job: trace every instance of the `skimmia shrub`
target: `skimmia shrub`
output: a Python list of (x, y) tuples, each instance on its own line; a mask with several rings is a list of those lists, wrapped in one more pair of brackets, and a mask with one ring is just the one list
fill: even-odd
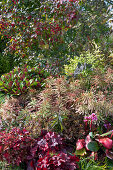
[(47, 78), (48, 74), (44, 69), (40, 68), (40, 66), (39, 66), (32, 68), (29, 66), (25, 65), (21, 68), (17, 67), (8, 73), (1, 76), (0, 81), (0, 88), (4, 91), (9, 94), (18, 95), (19, 95), (28, 91), (29, 88), (35, 88), (39, 89), (43, 87), (44, 85), (44, 79)]

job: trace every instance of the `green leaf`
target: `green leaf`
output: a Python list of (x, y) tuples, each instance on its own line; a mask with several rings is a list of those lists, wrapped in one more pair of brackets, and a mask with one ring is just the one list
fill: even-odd
[(107, 136), (113, 133), (112, 129), (111, 131), (108, 132), (101, 135), (100, 136), (102, 137)]
[(3, 81), (0, 80), (0, 86), (4, 85), (3, 84)]
[(89, 142), (87, 146), (90, 151), (97, 152), (99, 150), (99, 146), (97, 142), (95, 141), (91, 141), (93, 142)]
[(36, 86), (38, 83), (39, 82), (34, 82), (33, 81), (32, 86)]

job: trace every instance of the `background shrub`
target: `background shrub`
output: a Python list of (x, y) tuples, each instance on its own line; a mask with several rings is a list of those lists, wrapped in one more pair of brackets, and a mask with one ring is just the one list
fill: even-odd
[[(65, 72), (67, 76), (68, 74), (68, 76), (73, 74), (75, 76), (79, 75), (80, 73), (84, 75), (85, 76), (86, 76), (90, 75), (93, 70), (98, 67), (98, 69), (99, 67), (102, 71), (104, 68), (105, 63), (104, 65), (105, 60), (104, 55), (100, 49), (100, 47), (94, 42), (92, 42), (91, 46), (92, 48), (86, 51), (87, 50), (81, 51), (83, 52), (79, 55), (81, 56), (74, 56), (74, 59), (70, 58), (69, 63), (69, 64), (64, 66)], [(78, 70), (77, 68), (78, 65)], [(87, 65), (84, 65), (85, 64)]]

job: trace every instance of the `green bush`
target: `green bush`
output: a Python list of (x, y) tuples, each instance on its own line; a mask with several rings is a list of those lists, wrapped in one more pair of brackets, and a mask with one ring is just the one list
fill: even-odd
[(101, 48), (94, 42), (92, 42), (92, 49), (90, 50), (85, 51), (85, 50), (79, 55), (81, 56), (75, 56), (73, 60), (71, 57), (69, 64), (70, 65), (66, 65), (64, 66), (65, 72), (65, 74), (68, 76), (74, 74), (75, 69), (76, 71), (77, 66), (80, 67), (77, 65), (82, 65), (86, 63), (87, 65), (86, 70), (85, 67), (82, 71), (78, 70), (78, 74), (82, 73), (85, 77), (86, 76), (90, 73), (92, 72), (90, 71), (98, 67), (98, 69), (99, 67), (102, 71), (104, 67), (104, 56), (100, 50), (99, 48)]
[(8, 73), (10, 71), (14, 68), (14, 60), (12, 56), (11, 55), (3, 56), (1, 52), (0, 54), (0, 75), (5, 74), (3, 73)]

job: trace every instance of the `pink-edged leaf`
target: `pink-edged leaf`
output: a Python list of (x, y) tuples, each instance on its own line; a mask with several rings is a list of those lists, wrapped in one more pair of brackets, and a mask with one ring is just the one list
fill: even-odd
[(112, 133), (110, 138), (112, 138), (113, 136), (113, 131), (112, 129)]
[(80, 150), (80, 149), (84, 148), (85, 144), (85, 140), (83, 139), (78, 139), (78, 141), (76, 143), (76, 150)]
[(112, 139), (111, 139), (107, 137), (103, 138), (100, 138), (95, 140), (102, 144), (105, 148), (110, 149), (112, 148), (113, 144), (113, 143)]
[(92, 141), (90, 135), (87, 135), (87, 136), (85, 140), (85, 146), (88, 151), (89, 151), (88, 147), (88, 143), (90, 143)]

